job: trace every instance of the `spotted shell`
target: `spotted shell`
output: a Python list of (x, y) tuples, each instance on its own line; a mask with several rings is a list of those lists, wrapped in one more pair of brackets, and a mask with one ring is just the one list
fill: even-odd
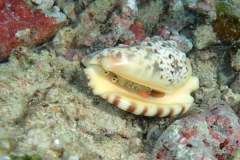
[(165, 117), (166, 116), (172, 116), (186, 112), (190, 107), (194, 100), (190, 93), (199, 88), (199, 81), (197, 77), (192, 76), (192, 70), (190, 61), (183, 52), (179, 51), (176, 46), (176, 42), (172, 41), (163, 41), (158, 37), (151, 38), (147, 38), (144, 40), (128, 46), (126, 45), (121, 45), (117, 47), (109, 48), (95, 52), (83, 58), (82, 63), (87, 67), (84, 71), (88, 80), (88, 85), (92, 90), (95, 95), (98, 95), (105, 99), (110, 103), (124, 110), (137, 115)]

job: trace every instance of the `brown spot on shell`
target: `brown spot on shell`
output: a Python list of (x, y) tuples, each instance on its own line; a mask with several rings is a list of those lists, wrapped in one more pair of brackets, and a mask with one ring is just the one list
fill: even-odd
[(141, 115), (145, 116), (148, 111), (148, 107), (146, 106), (145, 106), (143, 111), (142, 111)]
[(178, 114), (182, 114), (186, 112), (186, 106), (181, 106), (182, 108), (181, 112)]
[(170, 113), (167, 115), (170, 116), (170, 117), (174, 115), (174, 109), (172, 107), (170, 110)]
[(158, 108), (158, 110), (156, 114), (154, 115), (157, 117), (161, 117), (163, 113), (163, 109), (162, 108)]
[(87, 79), (88, 84), (91, 80), (92, 79)]
[(119, 51), (116, 55), (117, 58), (121, 58), (122, 57), (122, 53), (120, 52)]
[(135, 104), (131, 104), (127, 109), (128, 112), (134, 113), (137, 108)]
[(118, 105), (120, 101), (120, 97), (118, 96), (116, 96), (113, 101), (112, 104), (116, 106), (118, 106)]

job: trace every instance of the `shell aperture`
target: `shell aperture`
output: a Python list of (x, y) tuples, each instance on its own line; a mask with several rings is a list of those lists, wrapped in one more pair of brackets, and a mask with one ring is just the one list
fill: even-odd
[(92, 90), (95, 95), (98, 95), (105, 99), (109, 102), (122, 109), (137, 115), (152, 116), (157, 116), (162, 117), (167, 116), (171, 116), (183, 113), (187, 111), (193, 102), (193, 97), (189, 94), (200, 86), (197, 77), (192, 76), (192, 70), (190, 60), (186, 58), (185, 54), (177, 49), (175, 41), (163, 41), (158, 37), (154, 37), (151, 39), (147, 38), (144, 40), (128, 46), (122, 45), (117, 47), (109, 48), (95, 52), (83, 58), (82, 63), (86, 66), (85, 73), (88, 79), (88, 85)]

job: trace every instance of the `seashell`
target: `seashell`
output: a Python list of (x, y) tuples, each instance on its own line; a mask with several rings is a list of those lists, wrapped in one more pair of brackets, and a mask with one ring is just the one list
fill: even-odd
[(123, 110), (130, 112), (137, 115), (148, 116), (157, 116), (159, 117), (172, 116), (184, 113), (190, 108), (194, 100), (190, 93), (199, 88), (199, 81), (197, 77), (192, 76), (192, 70), (190, 61), (183, 52), (179, 51), (176, 47), (177, 46), (175, 41), (163, 41), (157, 36), (152, 38), (147, 38), (141, 42), (137, 42), (131, 45), (121, 45), (95, 52), (83, 58), (82, 62), (86, 67), (84, 71), (87, 77), (88, 85), (92, 90), (95, 95), (98, 95), (105, 99), (110, 103), (118, 107)]

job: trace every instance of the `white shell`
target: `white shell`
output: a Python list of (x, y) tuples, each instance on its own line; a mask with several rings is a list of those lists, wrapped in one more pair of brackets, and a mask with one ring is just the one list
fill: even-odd
[[(176, 42), (172, 41), (163, 41), (158, 37), (154, 37), (151, 39), (148, 38), (141, 42), (138, 42), (129, 46), (126, 45), (122, 45), (118, 47), (109, 48), (93, 53), (85, 57), (82, 61), (86, 67), (85, 72), (88, 78), (88, 84), (90, 88), (92, 88), (94, 94), (99, 95), (120, 108), (138, 115), (151, 116), (171, 116), (186, 112), (193, 102), (193, 98), (189, 95), (192, 91), (196, 90), (199, 86), (198, 78), (192, 76), (192, 70), (189, 59), (187, 59), (185, 54), (176, 48)], [(145, 93), (147, 89), (152, 93), (145, 97), (138, 93), (142, 88)], [(118, 83), (111, 82), (114, 76), (122, 81)], [(140, 89), (131, 89), (136, 87)], [(105, 71), (107, 71), (107, 76), (105, 72)]]

